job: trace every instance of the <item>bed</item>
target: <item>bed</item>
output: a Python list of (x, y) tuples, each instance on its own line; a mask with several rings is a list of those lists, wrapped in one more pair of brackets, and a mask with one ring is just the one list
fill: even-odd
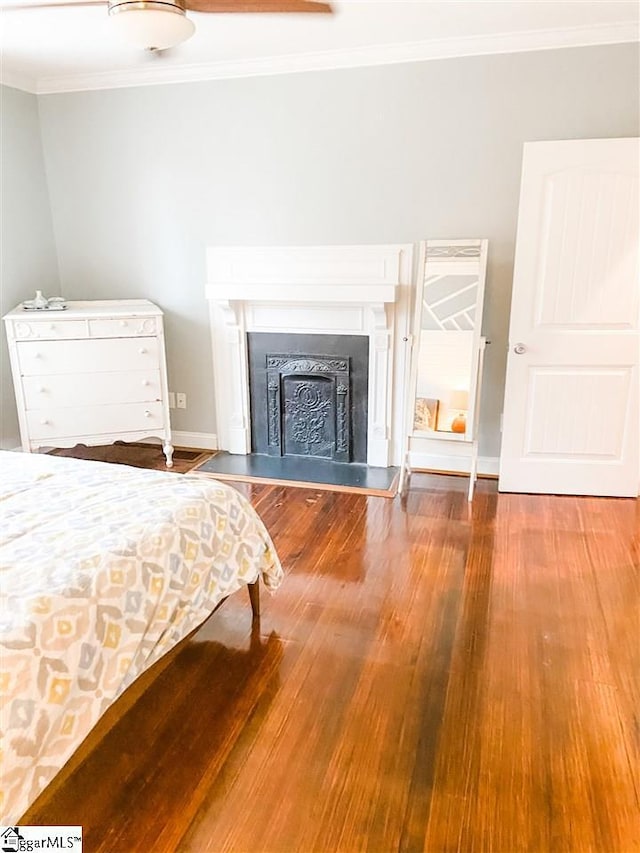
[(4, 826), (16, 822), (118, 697), (143, 673), (206, 620), (223, 598), (260, 579), (271, 592), (281, 583), (282, 569), (266, 529), (246, 499), (235, 490), (219, 482), (199, 476), (140, 470), (123, 466), (31, 454), (0, 452), (0, 495), (3, 522), (0, 549), (0, 732), (3, 741), (0, 777), (1, 815)]

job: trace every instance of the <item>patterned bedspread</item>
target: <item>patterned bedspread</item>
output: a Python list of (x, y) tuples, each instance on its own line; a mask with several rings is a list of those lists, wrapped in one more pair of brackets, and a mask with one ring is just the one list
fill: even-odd
[(43, 455), (0, 452), (0, 504), (2, 511), (2, 541), (0, 545), (0, 725), (3, 744), (0, 786), (2, 824), (15, 823), (93, 727), (105, 710), (140, 674), (207, 618), (220, 600), (260, 576), (269, 590), (277, 589), (283, 572), (264, 526), (246, 499), (232, 488), (209, 479)]

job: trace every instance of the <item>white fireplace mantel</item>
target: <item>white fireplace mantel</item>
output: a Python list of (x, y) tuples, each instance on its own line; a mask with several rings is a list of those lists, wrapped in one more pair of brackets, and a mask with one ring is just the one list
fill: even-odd
[(409, 293), (412, 271), (412, 245), (368, 245), (364, 246), (264, 247), (214, 247), (207, 250), (207, 298), (210, 304), (219, 448), (238, 454), (250, 453), (251, 442), (247, 348), (247, 332), (280, 332), (318, 334), (361, 334), (370, 337), (367, 464), (384, 467), (397, 463), (402, 425), (406, 347), (397, 345), (407, 334)]

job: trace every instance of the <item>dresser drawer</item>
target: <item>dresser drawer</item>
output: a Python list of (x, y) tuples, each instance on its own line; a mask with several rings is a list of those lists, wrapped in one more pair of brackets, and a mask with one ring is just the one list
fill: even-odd
[(156, 319), (152, 317), (150, 318), (141, 318), (101, 319), (89, 320), (89, 333), (91, 337), (96, 338), (150, 336), (155, 335), (157, 330), (156, 325)]
[(17, 340), (32, 340), (37, 339), (44, 340), (69, 339), (84, 338), (88, 337), (88, 326), (86, 320), (71, 320), (51, 319), (51, 314), (46, 319), (18, 321), (13, 322), (14, 335)]
[(22, 385), (26, 410), (35, 410), (123, 403), (160, 401), (162, 397), (160, 373), (158, 369), (141, 372), (121, 373), (79, 374), (40, 376), (23, 376)]
[(20, 373), (24, 376), (43, 376), (59, 374), (94, 374), (125, 371), (144, 371), (159, 367), (159, 347), (157, 338), (139, 338), (137, 339), (109, 339), (58, 341), (25, 341), (16, 344)]
[(158, 402), (149, 402), (47, 409), (27, 411), (26, 415), (30, 439), (36, 440), (61, 438), (67, 436), (97, 436), (101, 434), (108, 434), (162, 429), (164, 426), (162, 404)]

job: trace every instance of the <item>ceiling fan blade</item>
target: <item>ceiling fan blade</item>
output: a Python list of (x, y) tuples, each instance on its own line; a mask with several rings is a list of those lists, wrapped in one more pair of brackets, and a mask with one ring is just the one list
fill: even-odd
[(332, 7), (327, 3), (311, 0), (185, 0), (185, 6), (187, 10), (206, 13), (332, 13)]
[(51, 2), (38, 2), (34, 0), (34, 2), (28, 2), (10, 5), (0, 5), (0, 13), (4, 11), (19, 11), (25, 9), (36, 9), (59, 8), (64, 7), (68, 8), (98, 6), (106, 6), (109, 0), (79, 0), (79, 2), (72, 2), (69, 0), (51, 0)]

